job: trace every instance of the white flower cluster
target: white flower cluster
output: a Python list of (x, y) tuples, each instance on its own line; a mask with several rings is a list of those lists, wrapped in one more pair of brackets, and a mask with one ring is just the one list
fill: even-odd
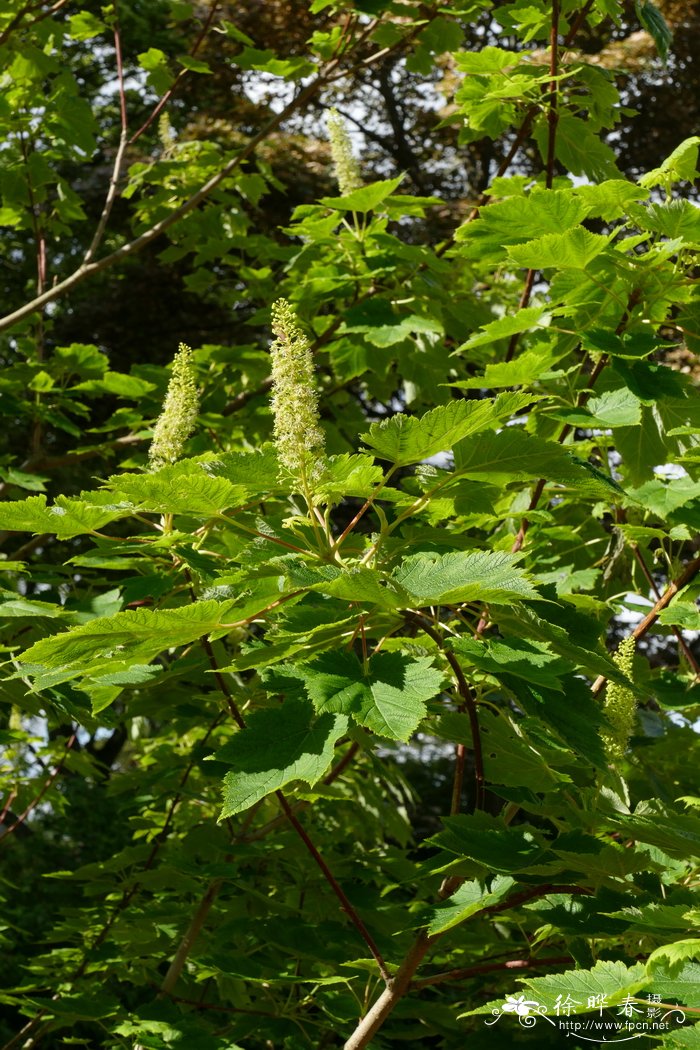
[(199, 410), (199, 397), (195, 379), (191, 348), (181, 343), (172, 364), (172, 372), (162, 410), (155, 426), (149, 453), (151, 468), (156, 469), (175, 462), (181, 455), (185, 442), (195, 427)]
[(307, 483), (319, 477), (324, 467), (325, 438), (319, 423), (318, 399), (314, 384), (314, 367), (309, 341), (299, 327), (293, 309), (286, 300), (280, 299), (272, 306), (272, 330), (277, 338), (271, 345), (273, 393), (271, 405), (274, 416), (274, 436), (280, 463), (300, 481)]

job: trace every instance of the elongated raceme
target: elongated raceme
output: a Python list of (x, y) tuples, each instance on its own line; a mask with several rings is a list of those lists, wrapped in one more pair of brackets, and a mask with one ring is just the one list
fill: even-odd
[(362, 187), (363, 182), (358, 162), (354, 156), (348, 132), (344, 121), (336, 109), (330, 109), (327, 121), (327, 126), (329, 135), (331, 151), (335, 169), (335, 173), (341, 195), (346, 195)]
[(274, 416), (274, 437), (280, 464), (305, 486), (319, 477), (323, 470), (325, 458), (325, 437), (320, 427), (317, 395), (314, 384), (313, 360), (309, 341), (300, 329), (292, 307), (286, 300), (280, 299), (272, 306), (272, 329), (277, 339), (271, 344), (273, 393), (271, 405)]
[(172, 372), (162, 410), (155, 426), (149, 453), (149, 460), (153, 470), (172, 463), (180, 458), (185, 443), (195, 427), (199, 410), (199, 397), (195, 379), (191, 348), (181, 343), (173, 361)]
[[(623, 758), (633, 730), (636, 718), (636, 699), (633, 691), (614, 682), (608, 682), (603, 709), (610, 727), (602, 732), (607, 756), (612, 763)], [(632, 678), (634, 652), (636, 643), (634, 637), (629, 637), (622, 641), (613, 658), (618, 667), (628, 678)]]

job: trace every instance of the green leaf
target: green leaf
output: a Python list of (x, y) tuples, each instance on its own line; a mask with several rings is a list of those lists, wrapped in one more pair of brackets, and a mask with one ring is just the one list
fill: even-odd
[(560, 235), (565, 231), (575, 227), (586, 217), (587, 206), (570, 191), (550, 190), (534, 190), (528, 196), (509, 198), (502, 202), (486, 206), (480, 210), (479, 218), (456, 230), (456, 240), (466, 242), (470, 255), (480, 258), (503, 257), (506, 247), (534, 240), (548, 234)]
[(663, 162), (659, 167), (650, 171), (640, 178), (640, 185), (645, 188), (652, 188), (659, 185), (669, 186), (676, 181), (694, 181), (697, 175), (698, 153), (700, 146), (700, 136), (693, 136), (684, 140)]
[(596, 639), (595, 644), (585, 637), (583, 619), (579, 612), (576, 617), (579, 622), (578, 634), (555, 623), (549, 622), (541, 616), (530, 606), (522, 603), (511, 608), (499, 610), (498, 616), (499, 624), (509, 628), (512, 634), (521, 633), (530, 640), (548, 643), (552, 650), (582, 669), (595, 676), (602, 674), (606, 677), (625, 685), (630, 684)]
[(673, 34), (665, 20), (664, 16), (652, 0), (635, 0), (635, 9), (641, 25), (652, 37), (661, 58), (665, 62), (668, 56), (669, 48), (673, 38)]
[(496, 427), (524, 406), (532, 403), (532, 396), (516, 394), (504, 394), (493, 400), (455, 400), (434, 409), (419, 418), (396, 414), (389, 419), (372, 425), (368, 434), (362, 435), (362, 440), (376, 451), (377, 455), (401, 466), (416, 463), (453, 448), (457, 442), (469, 435)]
[[(459, 70), (468, 74), (484, 74), (497, 73), (514, 65), (514, 55), (512, 51), (490, 46), (487, 46), (474, 51), (460, 53), (453, 56), (454, 63)], [(523, 58), (527, 53), (521, 52), (518, 57)]]
[(521, 245), (514, 245), (508, 249), (509, 256), (517, 265), (534, 269), (545, 269), (553, 267), (557, 269), (584, 269), (605, 250), (610, 242), (610, 237), (591, 233), (580, 225), (564, 233), (549, 234)]
[[(481, 327), (480, 331), (472, 335), (459, 350), (470, 348), (491, 343), (531, 329), (548, 316), (546, 306), (537, 306), (520, 309), (515, 314), (506, 316)], [(517, 385), (513, 381), (508, 385)], [(509, 362), (508, 367), (513, 363)]]
[(149, 83), (157, 93), (162, 94), (171, 86), (174, 77), (168, 65), (167, 57), (161, 49), (152, 47), (137, 56), (139, 64), (148, 74)]
[(70, 27), (69, 34), (72, 39), (77, 40), (84, 40), (91, 39), (97, 36), (105, 30), (105, 25), (90, 12), (85, 11), (70, 15), (68, 20)]
[(585, 409), (577, 408), (562, 410), (555, 413), (556, 417), (574, 426), (609, 429), (634, 426), (641, 421), (642, 404), (627, 387), (616, 390), (607, 391), (599, 396), (590, 398)]
[(321, 197), (319, 203), (326, 207), (341, 211), (350, 211), (364, 213), (376, 210), (385, 199), (393, 194), (403, 180), (403, 176), (399, 176), (393, 179), (378, 181), (340, 197)]
[(185, 460), (165, 467), (153, 473), (115, 475), (108, 483), (142, 512), (184, 514), (202, 517), (210, 517), (228, 508), (233, 508), (246, 502), (247, 489), (235, 485), (223, 477), (208, 475), (208, 462), (200, 463)]
[(53, 506), (47, 508), (45, 495), (29, 497), (22, 501), (11, 501), (0, 503), (0, 527), (12, 531), (23, 531), (54, 534), (60, 539), (68, 539), (81, 534), (93, 532), (108, 522), (134, 512), (133, 506), (128, 504), (116, 504), (105, 494), (90, 494), (91, 502), (59, 496)]
[(554, 1005), (558, 997), (565, 1001), (568, 995), (575, 1001), (571, 1014), (587, 1013), (599, 1009), (595, 1004), (595, 997), (604, 997), (609, 1007), (617, 1006), (629, 996), (634, 996), (650, 983), (642, 963), (629, 967), (618, 961), (598, 961), (591, 970), (569, 970), (562, 973), (539, 978), (528, 978), (520, 981), (532, 996), (549, 1007), (550, 1012), (554, 1014)]
[(429, 843), (449, 852), (475, 861), (490, 870), (507, 874), (527, 870), (537, 864), (545, 855), (546, 849), (540, 842), (539, 833), (527, 824), (520, 824), (516, 827), (509, 827), (499, 818), (479, 811), (469, 815), (461, 814), (443, 819), (444, 829), (429, 839)]
[[(518, 354), (516, 358), (510, 361), (498, 361), (487, 365), (483, 375), (473, 376), (466, 380), (455, 381), (453, 385), (461, 389), (486, 389), (493, 390), (506, 387), (529, 386), (538, 380), (546, 378), (550, 367), (563, 355), (554, 345), (544, 344)], [(476, 339), (481, 338), (477, 334)]]
[(506, 483), (518, 479), (545, 478), (549, 481), (571, 486), (575, 489), (598, 494), (608, 500), (621, 497), (622, 492), (613, 482), (598, 472), (594, 472), (587, 463), (573, 458), (560, 444), (546, 441), (523, 432), (521, 427), (512, 426), (494, 434), (481, 435), (477, 440), (467, 439), (454, 445), (455, 471), (468, 477), (480, 477), (486, 475), (492, 483)]
[(258, 710), (247, 716), (247, 728), (236, 733), (230, 742), (216, 753), (215, 760), (231, 765), (232, 769), (224, 778), (224, 801), (220, 816), (222, 820), (245, 810), (268, 795), (295, 781), (302, 781), (311, 786), (317, 783), (331, 765), (336, 741), (347, 729), (348, 719), (344, 715), (327, 713), (317, 716), (309, 700), (288, 697), (278, 708)]
[(483, 639), (479, 640), (463, 637), (450, 641), (450, 648), (459, 655), (461, 663), (466, 666), (474, 666), (498, 677), (504, 672), (557, 691), (563, 691), (560, 676), (570, 671), (570, 664), (552, 652), (547, 644), (526, 639), (509, 638), (502, 641), (493, 639)]
[(508, 876), (498, 876), (492, 880), (491, 889), (487, 889), (480, 880), (465, 881), (448, 900), (433, 910), (428, 929), (430, 935), (446, 932), (489, 906), (498, 903), (504, 899), (515, 884), (515, 880)]
[(502, 602), (520, 601), (540, 597), (523, 570), (516, 568), (517, 557), (508, 553), (483, 551), (465, 552), (458, 551), (444, 554), (424, 553), (406, 557), (394, 571), (393, 578), (414, 600), (416, 605), (451, 604), (473, 601)]
[(588, 209), (588, 217), (599, 217), (608, 223), (626, 215), (631, 204), (648, 197), (648, 191), (633, 183), (618, 179), (611, 179), (595, 185), (576, 186), (576, 194), (586, 205)]
[(658, 969), (662, 968), (666, 970), (671, 978), (678, 975), (682, 969), (685, 962), (690, 959), (700, 959), (700, 938), (691, 938), (676, 941), (655, 949), (650, 955), (647, 961), (647, 971), (652, 977)]
[(687, 630), (696, 631), (700, 631), (700, 610), (694, 603), (677, 600), (660, 612), (658, 619), (661, 624), (668, 625), (677, 625)]
[(426, 714), (425, 703), (439, 692), (443, 681), (443, 673), (433, 667), (431, 658), (412, 659), (401, 653), (381, 652), (370, 658), (366, 671), (353, 653), (327, 653), (312, 663), (295, 667), (296, 673), (303, 678), (306, 690), (318, 712), (337, 712), (351, 716), (359, 723), (381, 736), (397, 740), (408, 741)]
[(661, 812), (650, 815), (636, 813), (632, 816), (620, 816), (614, 819), (609, 818), (607, 822), (611, 829), (621, 832), (624, 836), (656, 846), (671, 856), (686, 860), (689, 856), (700, 858), (700, 819), (686, 814), (667, 814)]
[(235, 601), (220, 602), (208, 600), (174, 609), (153, 611), (146, 609), (128, 610), (109, 617), (94, 619), (67, 632), (39, 640), (22, 654), (23, 664), (50, 669), (89, 671), (100, 665), (124, 661), (144, 663), (165, 649), (186, 644), (217, 631), (231, 618), (235, 618)]
[(551, 767), (551, 755), (543, 755), (520, 727), (505, 717), (488, 710), (478, 712), (484, 761), (484, 772), (487, 781), (500, 785), (527, 788), (533, 791), (549, 791), (559, 782), (571, 780), (567, 775), (554, 771)]
[(179, 55), (177, 60), (186, 70), (201, 74), (210, 74), (214, 73), (208, 63), (189, 55)]

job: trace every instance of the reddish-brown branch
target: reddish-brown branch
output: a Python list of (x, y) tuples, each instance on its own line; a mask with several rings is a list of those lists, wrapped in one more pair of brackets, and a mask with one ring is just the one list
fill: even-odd
[[(11, 826), (7, 828), (0, 838), (0, 843), (8, 838), (19, 826), (23, 824), (29, 815), (39, 804), (63, 770), (66, 759), (77, 738), (77, 733), (73, 732), (66, 742), (63, 754), (57, 765), (44, 783), (41, 789)], [(3, 811), (3, 818), (9, 807), (9, 803)]]
[(448, 982), (466, 980), (479, 975), (506, 970), (517, 970), (547, 967), (570, 964), (571, 956), (555, 956), (550, 957), (519, 959), (511, 959), (500, 962), (490, 963), (450, 970), (412, 982), (410, 990), (416, 990)]
[[(151, 125), (173, 96), (181, 82), (190, 71), (184, 68), (177, 75), (173, 83), (156, 104), (145, 122), (131, 137), (128, 141), (129, 146), (135, 143)], [(192, 58), (196, 55), (210, 28), (219, 5), (220, 0), (214, 0), (208, 15), (189, 53)]]
[[(20, 10), (0, 35), (0, 47), (6, 42), (12, 33), (20, 26), (25, 15), (41, 8), (42, 0), (36, 3), (30, 3)], [(39, 23), (65, 6), (68, 0), (57, 0), (54, 4), (45, 11), (41, 13), (23, 28), (28, 28)]]
[[(474, 757), (475, 777), (475, 809), (482, 809), (484, 804), (485, 788), (485, 781), (483, 761), (483, 751), (476, 703), (458, 660), (453, 652), (444, 648), (442, 640), (423, 613), (410, 612), (407, 617), (414, 621), (420, 629), (432, 639), (443, 653), (454, 673), (463, 707), (468, 715), (472, 737), (472, 749)], [(465, 753), (463, 749), (461, 753), (457, 752), (451, 807), (451, 813), (458, 812), (464, 768)]]
[[(638, 544), (633, 540), (627, 540), (628, 544), (655, 598), (659, 600), (662, 596), (654, 578), (646, 563), (644, 556)], [(672, 630), (689, 664), (696, 676), (700, 676), (700, 666), (694, 656), (680, 628), (672, 624)], [(619, 509), (617, 515), (618, 523), (625, 523), (626, 515), (623, 509)]]
[(552, 12), (550, 38), (550, 76), (548, 110), (547, 116), (548, 128), (547, 156), (546, 161), (546, 187), (551, 189), (554, 176), (556, 145), (556, 132), (558, 120), (558, 53), (560, 4), (559, 0), (552, 0)]
[[(609, 360), (606, 354), (602, 354), (595, 364), (584, 389), (579, 392), (576, 401), (576, 408), (584, 408), (599, 377)], [(634, 288), (629, 296), (622, 317), (615, 330), (616, 335), (621, 335), (629, 322), (633, 310), (640, 298), (640, 289)], [(529, 521), (526, 515), (522, 520), (520, 527), (512, 546), (511, 552), (516, 553), (521, 549), (529, 526)], [(536, 509), (546, 484), (546, 479), (540, 478), (536, 484), (528, 508), (528, 512)], [(564, 424), (557, 438), (558, 443), (563, 443), (574, 428), (569, 424)]]
[[(700, 571), (700, 555), (688, 563), (676, 580), (672, 581), (650, 611), (631, 633), (631, 637), (638, 640), (645, 636), (658, 619), (660, 612), (669, 605), (674, 596), (697, 576)], [(593, 694), (597, 695), (605, 685), (607, 681), (606, 676), (598, 676), (592, 687)]]
[(365, 942), (376, 962), (380, 973), (386, 984), (391, 983), (391, 977), (380, 951), (369, 931), (342, 889), (322, 856), (297, 818), (282, 791), (276, 791), (275, 795), (284, 813), (336, 896), (341, 906)]

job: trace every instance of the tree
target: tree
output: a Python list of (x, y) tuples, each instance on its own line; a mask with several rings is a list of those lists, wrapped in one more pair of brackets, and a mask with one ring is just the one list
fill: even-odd
[(687, 126), (657, 154), (630, 131), (631, 81), (643, 93), (680, 80), (696, 10), (616, 2), (311, 3), (251, 5), (126, 2), (114, 6), (14, 3), (0, 18), (5, 65), (0, 187), (6, 251), (2, 387), (10, 433), (0, 517), (5, 540), (2, 857), (6, 947), (0, 1028), (5, 1048), (68, 1045), (163, 1048), (304, 1047), (493, 1044), (486, 1018), (516, 1044), (530, 1037), (514, 1020), (532, 1019), (545, 1046), (567, 1034), (583, 1047), (571, 1018), (621, 1026), (634, 1017), (661, 1046), (693, 1045), (698, 973), (697, 863), (700, 835), (693, 759), (697, 751), (698, 412), (691, 355), (698, 345), (698, 139)]

